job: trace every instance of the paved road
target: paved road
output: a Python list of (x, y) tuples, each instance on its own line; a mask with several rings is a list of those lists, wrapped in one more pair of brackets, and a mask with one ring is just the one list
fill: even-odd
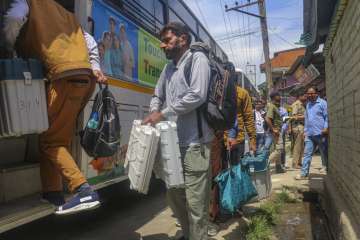
[[(162, 185), (156, 181), (151, 187), (150, 192), (147, 196), (138, 194), (130, 191), (128, 182), (121, 183), (99, 192), (103, 202), (102, 207), (93, 211), (71, 216), (50, 216), (20, 227), (0, 235), (0, 240), (68, 240), (97, 240), (101, 239), (108, 240), (140, 240), (140, 235), (136, 231), (152, 219), (166, 208), (164, 189)], [(164, 236), (160, 238), (164, 239)]]
[[(180, 229), (175, 226), (175, 221), (169, 208), (167, 208), (165, 201), (165, 190), (158, 180), (152, 184), (149, 195), (141, 195), (129, 190), (129, 183), (127, 182), (115, 185), (100, 192), (103, 203), (102, 207), (93, 211), (73, 216), (62, 217), (54, 216), (50, 216), (0, 235), (0, 240), (100, 240), (167, 240), (171, 237), (180, 234)], [(318, 169), (321, 164), (320, 157), (315, 157), (313, 162), (311, 181), (295, 181), (294, 176), (299, 173), (299, 170), (293, 171), (289, 171), (285, 174), (276, 174), (272, 176), (273, 190), (278, 191), (282, 189), (282, 185), (293, 186), (306, 189), (315, 189), (320, 192), (323, 185), (322, 180), (323, 175), (319, 175)], [(213, 240), (239, 240), (241, 235), (241, 227), (244, 223), (243, 219), (235, 218), (220, 226), (222, 230)], [(249, 207), (257, 207), (257, 203)]]

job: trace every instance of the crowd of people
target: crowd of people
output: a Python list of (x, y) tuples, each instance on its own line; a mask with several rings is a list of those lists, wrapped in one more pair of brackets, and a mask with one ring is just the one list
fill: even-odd
[[(285, 172), (287, 168), (301, 169), (301, 175), (297, 176), (296, 179), (305, 179), (308, 177), (312, 155), (317, 148), (320, 152), (322, 161), (322, 172), (326, 172), (327, 164), (327, 147), (328, 127), (327, 102), (319, 96), (318, 91), (315, 86), (311, 86), (305, 91), (299, 91), (295, 93), (296, 101), (290, 106), (288, 110), (283, 106), (281, 106), (281, 97), (279, 93), (275, 91), (270, 94), (270, 102), (266, 104), (264, 100), (256, 100), (254, 104), (254, 116), (256, 124), (257, 138), (257, 143), (258, 149), (262, 147), (269, 150), (273, 148), (270, 157), (270, 162), (274, 163), (276, 172), (281, 173)], [(291, 153), (292, 157), (290, 162), (286, 163), (285, 150), (285, 145), (288, 140), (291, 144)]]
[[(209, 227), (209, 221), (214, 223), (229, 218), (221, 213), (219, 205), (219, 190), (212, 180), (219, 172), (240, 161), (244, 154), (247, 139), (250, 151), (254, 153), (260, 149), (269, 149), (274, 146), (269, 160), (275, 164), (276, 173), (281, 173), (286, 170), (285, 143), (289, 132), (293, 140), (293, 168), (301, 168), (301, 173), (296, 179), (306, 179), (309, 174), (311, 159), (316, 145), (320, 151), (325, 170), (327, 166), (327, 145), (328, 125), (326, 101), (318, 96), (316, 88), (312, 87), (308, 88), (305, 94), (301, 94), (293, 105), (291, 115), (281, 104), (281, 95), (277, 92), (272, 92), (268, 103), (260, 98), (253, 102), (248, 92), (237, 84), (237, 116), (234, 126), (228, 131), (214, 131), (197, 109), (206, 102), (211, 75), (209, 59), (203, 52), (190, 52), (190, 45), (192, 38), (191, 31), (183, 23), (171, 22), (160, 31), (161, 47), (170, 61), (164, 68), (158, 81), (150, 105), (150, 114), (143, 120), (143, 124), (155, 124), (164, 119), (176, 121), (178, 130), (179, 143), (184, 172), (185, 188), (168, 189), (167, 194), (168, 203), (179, 222), (183, 232), (182, 240), (204, 240), (217, 233)], [(76, 118), (87, 102), (93, 92), (96, 82), (106, 81), (102, 71), (110, 75), (132, 77), (134, 58), (131, 45), (126, 36), (125, 26), (120, 24), (119, 37), (115, 32), (116, 22), (113, 18), (109, 18), (110, 30), (104, 33), (97, 47), (92, 36), (83, 31), (73, 15), (53, 1), (23, 0), (13, 4), (7, 14), (8, 28), (6, 32), (9, 46), (13, 48), (21, 30), (18, 42), (21, 47), (18, 51), (26, 57), (35, 57), (43, 61), (50, 82), (47, 87), (49, 122), (49, 129), (40, 136), (40, 167), (44, 199), (59, 207), (55, 211), (59, 214), (91, 209), (100, 204), (98, 195), (90, 186), (68, 151), (75, 127)], [(64, 32), (70, 32), (71, 41), (61, 49), (62, 54), (55, 55), (60, 50), (47, 43), (48, 49), (43, 49), (39, 44), (57, 41)], [(62, 177), (68, 182), (68, 189), (76, 194), (66, 202), (63, 194)], [(191, 78), (185, 80), (184, 69), (188, 59), (192, 59)], [(54, 27), (45, 29), (34, 18), (42, 18)], [(66, 25), (55, 16), (66, 16), (70, 23)], [(202, 135), (197, 130), (199, 121), (202, 122)], [(225, 68), (231, 72), (235, 68), (229, 63)], [(48, 11), (58, 13), (47, 15)], [(17, 31), (11, 28), (17, 25)], [(31, 41), (35, 36), (38, 41)], [(59, 36), (54, 39), (50, 36)]]

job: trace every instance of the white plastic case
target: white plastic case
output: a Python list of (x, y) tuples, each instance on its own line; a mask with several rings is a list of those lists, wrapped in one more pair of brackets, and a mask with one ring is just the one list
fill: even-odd
[(40, 67), (35, 60), (24, 61), (24, 60), (17, 59), (15, 60), (2, 60), (0, 64), (5, 72), (0, 73), (0, 137), (20, 136), (25, 134), (40, 133), (48, 129), (49, 125), (48, 123), (47, 106), (45, 92), (45, 82), (40, 72), (35, 69)]
[(271, 193), (272, 186), (270, 169), (268, 168), (264, 171), (260, 171), (251, 173), (251, 175), (252, 181), (256, 189), (257, 189), (258, 195), (256, 198), (256, 200), (261, 200), (269, 197)]
[(167, 188), (175, 188), (184, 187), (184, 178), (182, 165), (179, 144), (177, 130), (177, 126), (175, 122), (169, 121), (164, 121), (157, 124), (156, 127), (160, 132), (160, 145), (157, 157), (155, 161), (154, 170), (155, 174), (165, 182)]
[(126, 152), (125, 167), (128, 171), (128, 175), (130, 182), (130, 188), (137, 191), (141, 193), (147, 194), (149, 187), (151, 177), (154, 164), (155, 157), (157, 153), (159, 140), (160, 136), (160, 132), (156, 128), (145, 125), (141, 125), (141, 120), (134, 120), (133, 125), (130, 136), (127, 153)]

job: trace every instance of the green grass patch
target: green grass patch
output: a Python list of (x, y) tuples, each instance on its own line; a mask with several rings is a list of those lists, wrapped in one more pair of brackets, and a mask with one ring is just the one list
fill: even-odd
[(270, 240), (270, 238), (272, 234), (272, 228), (268, 223), (267, 219), (265, 217), (261, 216), (256, 216), (252, 217), (248, 226), (248, 231), (246, 235), (246, 240)]
[(260, 205), (259, 209), (252, 214), (249, 219), (249, 223), (246, 230), (246, 240), (270, 240), (272, 235), (272, 227), (278, 223), (282, 207), (285, 204), (291, 203), (295, 203), (296, 199), (292, 198), (289, 193), (288, 189), (283, 189), (281, 193), (276, 194), (268, 201)]

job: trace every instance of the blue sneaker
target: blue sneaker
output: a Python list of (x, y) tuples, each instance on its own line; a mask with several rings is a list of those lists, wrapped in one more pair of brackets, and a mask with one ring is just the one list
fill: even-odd
[(82, 211), (91, 210), (92, 210), (100, 206), (100, 202), (98, 194), (94, 191), (92, 190), (90, 186), (86, 183), (86, 187), (80, 187), (78, 193), (76, 194), (64, 204), (61, 206), (59, 206), (55, 212), (56, 215), (67, 215), (77, 213)]

